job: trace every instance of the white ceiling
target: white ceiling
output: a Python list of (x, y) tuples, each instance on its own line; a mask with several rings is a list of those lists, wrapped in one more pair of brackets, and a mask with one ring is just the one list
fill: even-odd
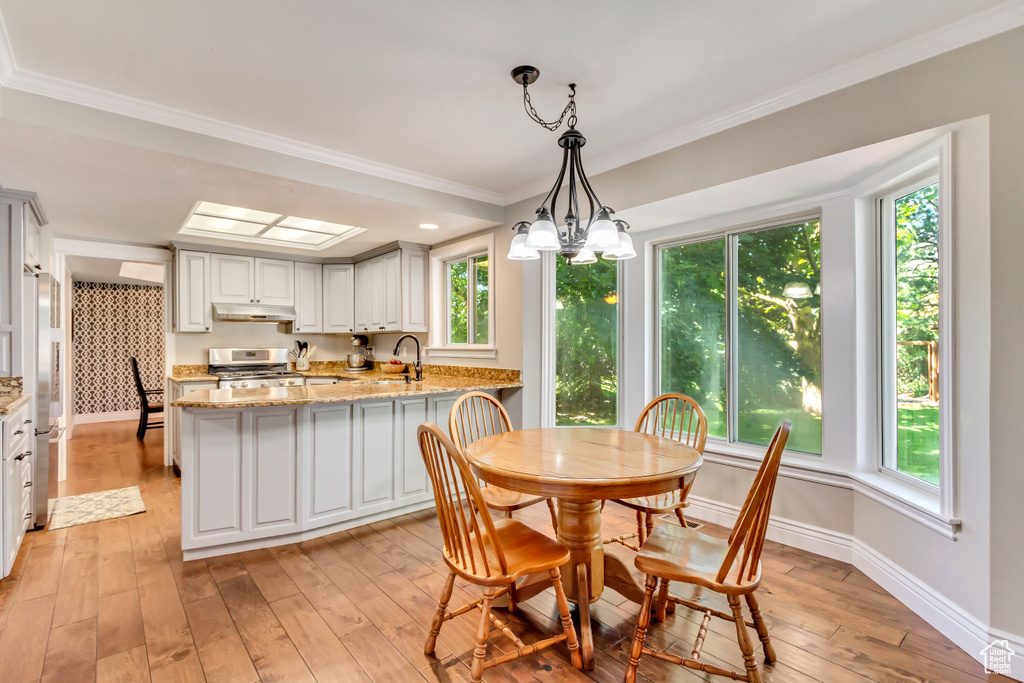
[[(252, 140), (264, 149), (300, 149), (302, 158), (344, 159), (343, 167), (364, 166), (368, 175), (399, 177), (422, 188), (450, 183), (456, 194), (501, 204), (532, 194), (552, 179), (560, 154), (555, 137), (529, 120), (508, 70), (525, 62), (541, 68), (541, 80), (530, 90), (541, 115), (551, 118), (562, 109), (570, 80), (578, 84), (579, 128), (590, 140), (583, 153), (590, 174), (656, 151), (651, 144), (680, 144), (680, 131), (708, 130), (708, 121), (734, 121), (737, 110), (751, 117), (802, 94), (838, 87), (1022, 23), (1022, 0), (833, 0), (745, 0), (632, 2), (585, 0), (503, 2), (312, 0), (287, 5), (247, 0), (180, 0), (158, 3), (117, 0), (27, 2), (0, 0), (0, 79), (5, 89), (4, 116), (17, 107), (8, 90), (54, 98), (235, 140)], [(219, 165), (195, 161), (196, 153), (162, 154), (9, 126), (0, 126), (0, 183), (39, 192), (57, 232), (144, 242), (163, 237), (194, 201), (202, 199), (372, 228), (362, 236), (368, 246), (397, 238), (429, 240), (414, 226), (428, 220), (451, 232), (428, 237), (435, 242), (495, 223), (468, 209), (430, 217), (427, 201), (396, 202), (358, 185), (330, 188), (296, 182), (284, 164), (279, 178), (232, 170), (238, 155)], [(117, 125), (106, 124), (106, 139), (117, 139)]]
[(161, 284), (144, 280), (122, 277), (120, 272), (123, 261), (118, 259), (108, 259), (89, 257), (76, 256), (67, 258), (67, 265), (70, 270), (75, 281), (117, 284), (123, 284), (153, 286), (162, 286)]

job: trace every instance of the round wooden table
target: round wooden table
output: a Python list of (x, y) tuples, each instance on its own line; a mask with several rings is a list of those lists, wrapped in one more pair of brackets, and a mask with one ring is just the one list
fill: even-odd
[[(562, 579), (567, 597), (580, 607), (582, 658), (586, 668), (593, 668), (593, 641), (588, 604), (597, 600), (606, 586), (639, 604), (643, 599), (644, 590), (633, 578), (629, 567), (618, 557), (604, 552), (601, 530), (601, 504), (603, 500), (654, 495), (678, 489), (693, 478), (702, 463), (702, 456), (690, 447), (669, 439), (630, 431), (591, 428), (561, 427), (544, 429), (513, 431), (480, 439), (466, 448), (465, 455), (477, 475), (487, 483), (520, 492), (558, 498), (558, 539), (570, 552), (569, 567), (563, 568)], [(517, 600), (526, 600), (547, 588), (543, 581), (531, 582), (527, 578), (517, 589)]]

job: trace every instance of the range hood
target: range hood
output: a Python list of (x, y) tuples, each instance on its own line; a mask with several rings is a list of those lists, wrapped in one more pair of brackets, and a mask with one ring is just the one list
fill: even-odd
[(275, 323), (292, 322), (296, 321), (296, 311), (294, 307), (280, 306), (233, 304), (213, 304), (213, 316), (215, 320), (222, 321)]

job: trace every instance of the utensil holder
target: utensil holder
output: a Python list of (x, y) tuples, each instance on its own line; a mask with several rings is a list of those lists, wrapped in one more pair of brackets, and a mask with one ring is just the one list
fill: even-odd
[(299, 358), (295, 360), (294, 366), (296, 371), (308, 371), (310, 367), (310, 362), (308, 358)]

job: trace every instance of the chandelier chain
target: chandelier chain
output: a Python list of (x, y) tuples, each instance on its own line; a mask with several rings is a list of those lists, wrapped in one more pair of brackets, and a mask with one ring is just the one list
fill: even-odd
[(569, 128), (575, 128), (577, 120), (575, 97), (575, 84), (569, 85), (571, 91), (569, 97), (569, 101), (559, 116), (557, 120), (549, 121), (544, 120), (538, 113), (532, 104), (531, 96), (528, 91), (528, 84), (524, 82), (523, 86), (524, 94), (524, 108), (531, 119), (546, 129), (553, 132), (557, 130), (568, 117), (568, 122)]

